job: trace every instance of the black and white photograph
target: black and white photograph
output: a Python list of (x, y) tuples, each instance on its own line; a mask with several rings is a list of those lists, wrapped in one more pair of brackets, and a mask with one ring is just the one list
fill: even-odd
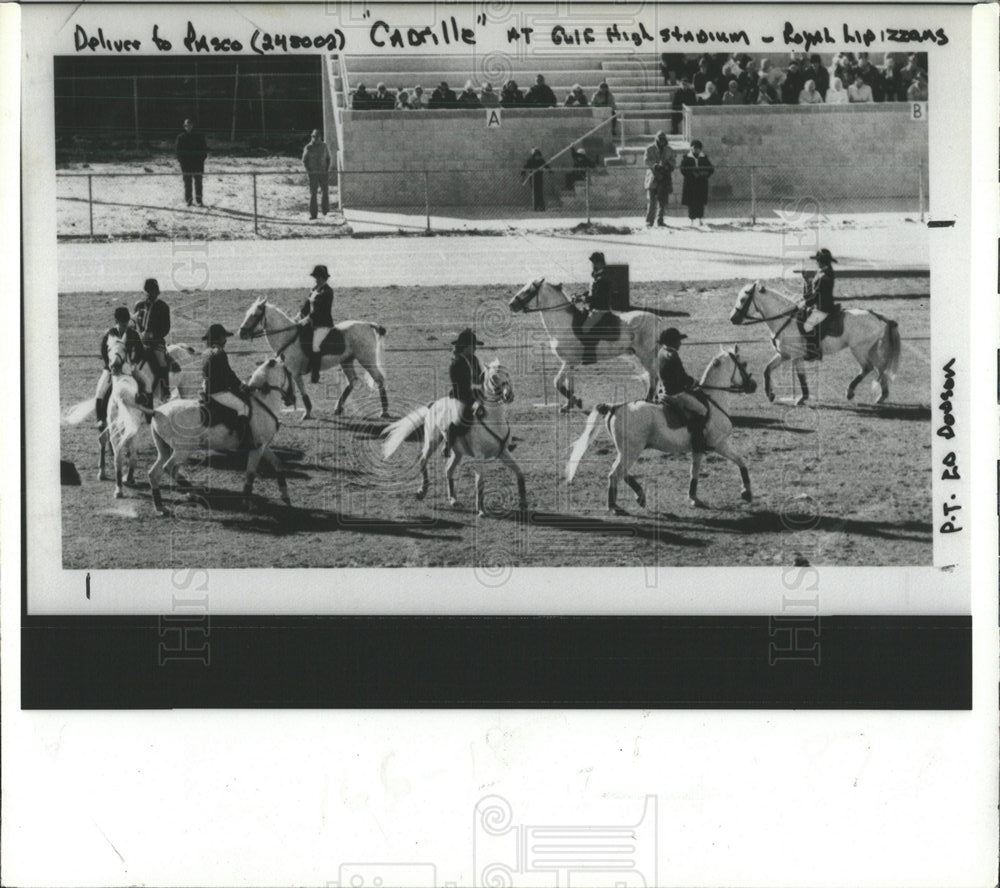
[[(984, 885), (995, 884), (997, 619), (996, 183), (1000, 49), (996, 7), (934, 5), (572, 3), (33, 4), (18, 6), (20, 187), (21, 263), (20, 422), (19, 536), (7, 539), (6, 632), (18, 734), (77, 800), (54, 815), (60, 838), (88, 796), (73, 866), (40, 855), (43, 815), (20, 778), (5, 789), (5, 840), (19, 829), (12, 884), (285, 885)], [(156, 815), (175, 851), (160, 856), (143, 830), (164, 769), (185, 770), (182, 794)], [(805, 787), (799, 815), (775, 782), (786, 778)], [(262, 757), (271, 762), (244, 785), (237, 774)]]

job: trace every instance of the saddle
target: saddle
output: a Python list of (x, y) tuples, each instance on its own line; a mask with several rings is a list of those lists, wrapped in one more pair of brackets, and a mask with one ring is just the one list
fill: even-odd
[[(672, 430), (687, 428), (688, 420), (683, 410), (677, 406), (662, 399), (664, 395), (661, 386), (657, 402), (663, 411), (668, 428)], [(709, 410), (709, 404), (708, 397), (701, 389), (693, 388), (687, 392), (692, 395)]]
[(217, 425), (225, 425), (227, 429), (233, 432), (239, 416), (234, 410), (203, 395), (199, 400), (200, 420), (204, 428), (211, 428)]
[(835, 304), (832, 311), (809, 332), (804, 329), (805, 314), (800, 315), (798, 321), (799, 329), (806, 341), (806, 353), (804, 357), (806, 361), (822, 361), (821, 339), (829, 336), (836, 337), (843, 335), (844, 329), (845, 316), (842, 308), (839, 304)]
[(574, 334), (584, 347), (584, 364), (596, 363), (595, 349), (599, 341), (616, 341), (620, 339), (621, 331), (621, 322), (619, 317), (611, 311), (602, 311), (602, 316), (591, 329), (585, 330), (583, 326), (591, 311), (575, 308), (572, 318), (572, 329)]
[[(317, 354), (322, 356), (327, 355), (333, 356), (342, 354), (346, 349), (346, 341), (342, 332), (334, 326), (321, 343)], [(311, 326), (302, 326), (300, 334), (303, 342), (308, 350), (311, 346), (311, 339), (313, 331)]]

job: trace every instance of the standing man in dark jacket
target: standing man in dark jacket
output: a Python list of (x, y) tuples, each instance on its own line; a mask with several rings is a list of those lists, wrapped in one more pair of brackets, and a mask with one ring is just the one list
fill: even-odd
[(679, 352), (681, 341), (687, 337), (674, 327), (662, 331), (659, 338), (660, 347), (657, 358), (659, 380), (662, 387), (660, 399), (661, 403), (679, 408), (686, 419), (691, 440), (692, 450), (696, 452), (704, 452), (707, 448), (705, 436), (708, 409), (694, 393), (697, 387), (696, 381), (686, 373)]
[(647, 195), (646, 227), (652, 227), (655, 223), (662, 228), (665, 224), (664, 217), (669, 196), (672, 192), (672, 174), (674, 170), (673, 153), (669, 146), (666, 133), (662, 130), (657, 132), (654, 141), (646, 148), (644, 158), (645, 168), (644, 185)]
[(475, 406), (480, 395), (484, 375), (482, 367), (475, 353), (475, 348), (484, 344), (476, 336), (471, 328), (463, 329), (451, 344), (453, 348), (453, 354), (449, 368), (449, 377), (452, 384), (450, 396), (461, 402), (462, 408), (459, 421), (449, 426), (446, 438), (446, 448), (450, 451), (454, 446), (455, 441), (468, 432), (475, 418)]
[(194, 186), (194, 198), (198, 206), (203, 206), (203, 195), (202, 178), (205, 160), (207, 156), (207, 147), (204, 135), (195, 131), (193, 120), (185, 119), (183, 124), (184, 130), (176, 139), (176, 153), (183, 176), (185, 199), (188, 206), (192, 206), (192, 182)]
[(831, 264), (838, 262), (827, 248), (822, 248), (810, 258), (817, 262), (818, 270), (811, 282), (807, 277), (803, 283), (803, 310), (800, 317), (800, 326), (807, 343), (807, 358), (815, 359), (821, 356), (820, 342), (823, 334), (823, 323), (838, 309), (834, 297), (835, 274)]
[(558, 103), (557, 99), (553, 91), (545, 82), (543, 75), (537, 75), (535, 85), (530, 88), (525, 98), (525, 102), (527, 106), (548, 107), (555, 107)]
[(153, 390), (151, 395), (155, 395), (158, 385), (163, 399), (168, 399), (170, 395), (168, 381), (168, 363), (165, 340), (170, 331), (171, 323), (169, 306), (159, 298), (160, 290), (157, 280), (150, 278), (145, 281), (144, 286), (145, 298), (135, 305), (135, 325), (138, 332), (144, 349), (144, 353), (154, 374)]
[(143, 352), (142, 344), (138, 334), (130, 324), (131, 316), (127, 307), (122, 306), (115, 309), (114, 314), (115, 324), (104, 333), (100, 341), (100, 353), (103, 366), (103, 370), (98, 382), (95, 399), (95, 406), (98, 428), (103, 429), (106, 423), (108, 403), (111, 391), (112, 370), (109, 364), (109, 339), (125, 341), (127, 360), (134, 362), (140, 359)]
[(334, 322), (332, 318), (333, 292), (328, 284), (329, 274), (326, 265), (316, 265), (310, 274), (315, 279), (315, 285), (301, 308), (298, 322), (302, 328), (301, 343), (310, 360), (311, 381), (315, 384), (319, 382), (320, 365), (322, 358), (322, 345), (324, 340), (334, 326)]
[(310, 195), (310, 218), (316, 220), (318, 211), (317, 200), (317, 191), (321, 191), (322, 199), (322, 212), (325, 217), (329, 211), (329, 173), (332, 161), (330, 153), (318, 130), (313, 130), (309, 143), (305, 146), (302, 157), (303, 164), (308, 175)]
[(248, 410), (246, 399), (247, 388), (231, 369), (225, 349), (227, 338), (233, 335), (220, 324), (213, 323), (202, 338), (207, 344), (202, 366), (203, 383), (202, 400), (208, 408), (210, 425), (220, 422), (244, 440), (248, 430)]
[(688, 214), (692, 225), (701, 223), (708, 198), (708, 179), (714, 172), (714, 167), (708, 157), (704, 154), (702, 142), (696, 139), (691, 141), (691, 151), (681, 160), (680, 169), (683, 179), (682, 202), (688, 209)]

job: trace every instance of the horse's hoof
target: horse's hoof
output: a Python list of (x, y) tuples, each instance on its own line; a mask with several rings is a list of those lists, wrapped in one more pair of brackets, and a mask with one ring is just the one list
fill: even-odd
[(692, 508), (704, 508), (706, 507), (704, 503), (696, 498), (690, 498), (689, 501), (689, 506)]
[(290, 508), (292, 504), (289, 496), (286, 495), (281, 497), (281, 501), (285, 506)]
[(636, 497), (637, 505), (641, 508), (646, 508), (646, 501), (645, 496), (641, 495)]
[(115, 499), (124, 499), (124, 492), (120, 487), (116, 487), (114, 494)]
[(480, 509), (477, 513), (477, 518), (482, 518), (486, 517), (486, 514), (484, 510)]
[(155, 510), (157, 515), (161, 517), (172, 517), (173, 515), (172, 510), (166, 507), (162, 507)]
[(608, 507), (608, 513), (613, 516), (619, 516), (617, 517), (627, 516), (628, 512), (623, 508), (619, 506)]
[(578, 398), (573, 398), (572, 406), (579, 407), (582, 411), (583, 407), (583, 403), (582, 400)]
[(569, 413), (571, 409), (572, 409), (570, 405), (565, 405), (559, 408), (559, 412), (564, 414)]
[(854, 390), (849, 388), (846, 394), (846, 399), (849, 401), (853, 400), (854, 396)]
[(449, 498), (448, 502), (451, 507), (456, 509), (460, 507), (457, 499), (453, 498)]
[(415, 494), (416, 499), (421, 500), (425, 499), (426, 493), (426, 489), (418, 489)]
[(793, 403), (793, 406), (802, 406), (807, 400), (805, 396), (799, 395)]
[(751, 492), (747, 490), (741, 492), (741, 499), (747, 503), (751, 503), (753, 498)]
[(103, 471), (99, 471), (97, 474), (97, 481), (103, 481), (108, 480), (106, 473)]
[(775, 400), (775, 396), (774, 392), (770, 391), (769, 391), (767, 392), (766, 393), (767, 397), (770, 402), (774, 402)]
[(391, 417), (390, 413), (387, 411), (383, 411), (380, 415), (381, 420), (382, 419), (390, 419)]
[(184, 489), (188, 489), (192, 488), (192, 483), (182, 476), (178, 475), (175, 478), (175, 482), (178, 487)]
[(341, 416), (343, 413), (343, 407), (339, 407), (334, 410), (334, 416)]

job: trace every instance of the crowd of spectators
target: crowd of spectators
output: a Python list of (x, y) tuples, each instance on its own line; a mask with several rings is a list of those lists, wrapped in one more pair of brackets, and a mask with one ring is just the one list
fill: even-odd
[(768, 58), (758, 59), (746, 54), (707, 54), (700, 56), (662, 54), (661, 67), (665, 84), (676, 88), (673, 106), (677, 112), (685, 105), (779, 104), (821, 104), (914, 101), (927, 101), (926, 53), (910, 54), (902, 65), (896, 56), (887, 54), (882, 66), (872, 63), (868, 53), (839, 53), (828, 67), (819, 55), (793, 54), (784, 68), (773, 65)]
[(589, 98), (580, 84), (574, 84), (561, 102), (542, 75), (538, 74), (535, 83), (525, 93), (513, 79), (506, 81), (498, 92), (488, 81), (477, 91), (472, 80), (466, 82), (463, 90), (457, 94), (444, 80), (427, 96), (422, 86), (398, 89), (394, 92), (387, 89), (384, 83), (378, 83), (375, 92), (371, 92), (360, 83), (352, 94), (351, 108), (356, 111), (443, 109), (459, 110), (494, 107), (515, 108), (580, 107), (590, 106), (615, 108), (615, 99), (606, 81), (602, 81), (597, 89)]

